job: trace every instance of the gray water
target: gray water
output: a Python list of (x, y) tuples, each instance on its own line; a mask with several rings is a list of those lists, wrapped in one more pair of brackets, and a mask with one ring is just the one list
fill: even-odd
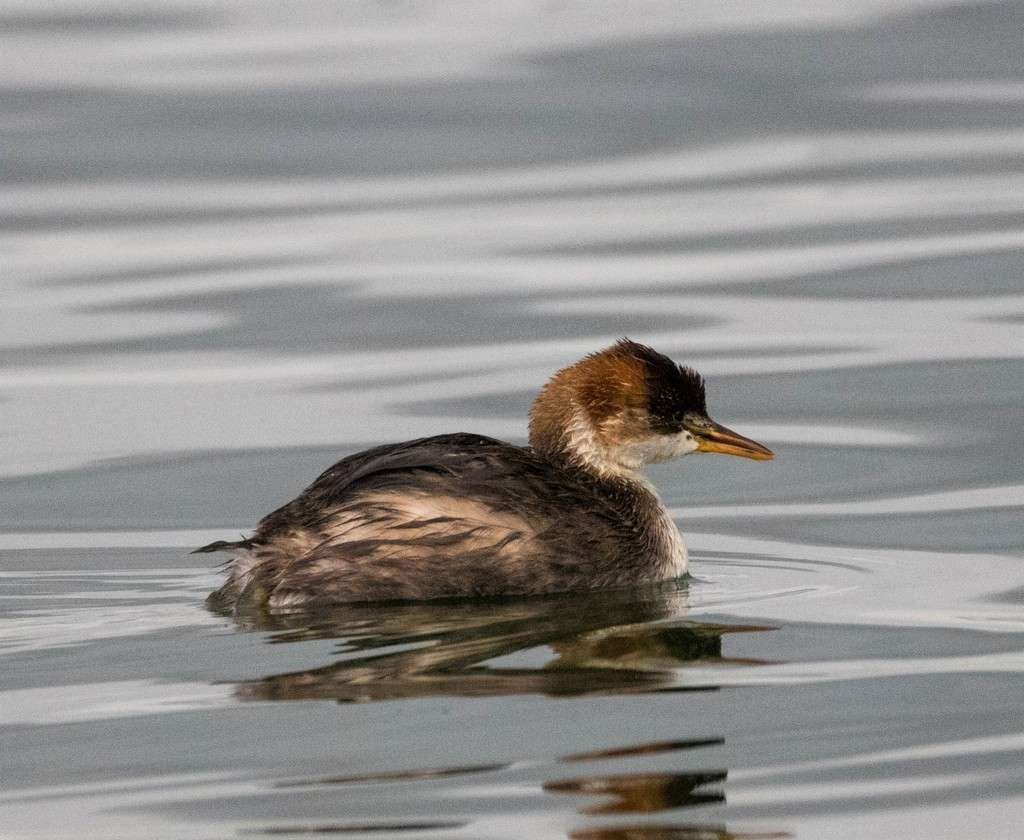
[[(1024, 4), (907, 2), (470, 3), (38, 2), (3, 0), (0, 12), (0, 829), (3, 839), (299, 837), (632, 840), (794, 838), (1018, 838), (1024, 809), (1024, 481), (1020, 446), (1024, 365)], [(220, 573), (189, 548), (243, 531), (339, 457), (383, 441), (465, 429), (523, 442), (530, 396), (553, 370), (624, 335), (648, 342), (707, 375), (712, 416), (776, 450), (772, 464), (700, 456), (657, 468), (652, 475), (690, 543), (693, 578), (667, 588), (494, 603), (350, 607), (316, 615), (221, 617), (202, 606)]]

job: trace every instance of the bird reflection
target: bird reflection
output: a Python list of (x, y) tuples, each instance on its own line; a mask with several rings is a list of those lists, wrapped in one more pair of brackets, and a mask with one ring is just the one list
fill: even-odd
[(710, 825), (620, 825), (606, 828), (582, 829), (571, 832), (569, 836), (570, 840), (784, 840), (794, 835), (784, 832), (747, 832), (737, 833), (727, 830), (724, 826)]
[(580, 809), (583, 814), (638, 813), (654, 812), (675, 808), (724, 802), (724, 795), (719, 788), (703, 789), (707, 786), (726, 780), (726, 770), (699, 772), (664, 772), (636, 775), (599, 776), (550, 782), (544, 784), (544, 790), (551, 792), (599, 795), (611, 798), (607, 801)]
[[(344, 703), (435, 696), (494, 696), (520, 694), (568, 696), (646, 692), (673, 688), (675, 669), (703, 662), (751, 662), (723, 659), (721, 650), (723, 634), (772, 628), (701, 623), (685, 619), (685, 586), (676, 584), (644, 589), (496, 601), (347, 605), (315, 613), (235, 615), (235, 620), (248, 629), (273, 631), (270, 643), (293, 643), (311, 639), (338, 638), (338, 660), (322, 667), (271, 676), (238, 684), (236, 692), (244, 700), (334, 699)], [(528, 664), (494, 662), (518, 653)], [(546, 658), (541, 664), (532, 664), (540, 655)]]

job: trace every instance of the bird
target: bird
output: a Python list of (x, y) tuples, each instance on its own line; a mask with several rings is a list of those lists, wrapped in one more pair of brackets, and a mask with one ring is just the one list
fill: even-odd
[(705, 381), (699, 373), (640, 343), (625, 338), (556, 372), (542, 388), (530, 408), (528, 446), (518, 446), (478, 434), (453, 433), (382, 445), (348, 456), (326, 470), (296, 498), (261, 519), (252, 535), (237, 541), (216, 541), (192, 553), (230, 551), (226, 582), (208, 598), (212, 608), (229, 611), (248, 605), (278, 611), (360, 602), (513, 597), (637, 586), (684, 577), (689, 555), (683, 537), (642, 468), (692, 453), (718, 453), (771, 461), (772, 450), (711, 420), (706, 409)]

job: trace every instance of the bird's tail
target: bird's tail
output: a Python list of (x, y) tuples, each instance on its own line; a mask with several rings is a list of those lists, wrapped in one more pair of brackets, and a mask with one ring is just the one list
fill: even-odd
[(250, 538), (244, 538), (238, 541), (229, 541), (219, 540), (198, 548), (191, 552), (192, 554), (211, 553), (221, 551), (244, 550), (252, 548), (255, 542)]

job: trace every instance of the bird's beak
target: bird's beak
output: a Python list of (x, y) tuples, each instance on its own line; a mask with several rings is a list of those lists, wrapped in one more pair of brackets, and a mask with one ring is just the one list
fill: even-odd
[(690, 430), (698, 444), (697, 451), (727, 454), (758, 460), (770, 460), (774, 458), (774, 453), (764, 446), (729, 429), (710, 420), (705, 420), (699, 427), (695, 427)]

